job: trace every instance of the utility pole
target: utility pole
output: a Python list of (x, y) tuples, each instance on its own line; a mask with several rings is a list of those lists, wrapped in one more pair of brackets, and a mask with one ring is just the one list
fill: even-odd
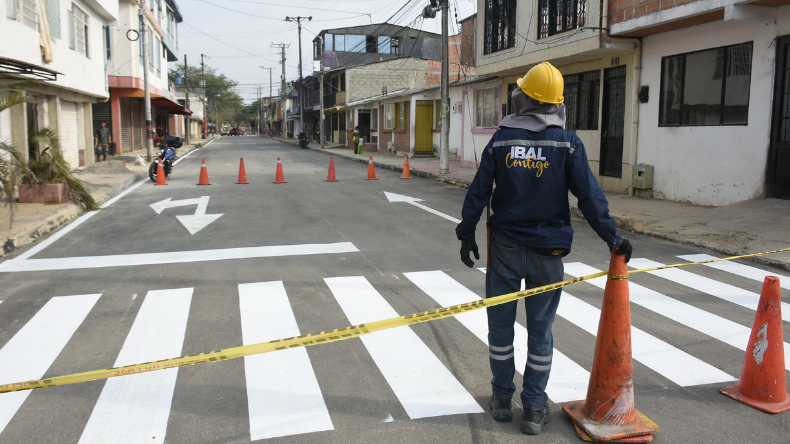
[(440, 174), (449, 174), (449, 71), (449, 54), (448, 31), (448, 0), (441, 0), (442, 22), (442, 58), (441, 81), (441, 124), (440, 147)]
[(259, 135), (260, 131), (261, 111), (261, 93), (260, 84), (257, 89), (257, 93), (256, 97), (257, 99), (256, 108), (257, 122), (256, 135)]
[(270, 83), (269, 81), (270, 91), (268, 107), (271, 108), (272, 102), (272, 72), (274, 68), (267, 68), (262, 66), (258, 66), (261, 68), (269, 71), (270, 75)]
[(207, 139), (209, 135), (208, 130), (208, 112), (209, 114), (208, 98), (206, 93), (205, 70), (205, 65), (204, 61), (205, 55), (201, 54), (202, 85), (205, 107), (203, 128), (204, 134), (204, 138)]
[[(188, 78), (189, 79), (187, 60), (187, 56), (185, 53), (184, 58), (184, 72), (185, 77), (184, 81), (185, 89), (185, 107), (190, 110)], [(188, 146), (190, 144), (191, 120), (189, 115), (185, 115), (186, 123), (186, 128), (185, 141)]]
[(319, 43), (321, 50), (320, 62), (319, 69), (319, 84), (320, 106), (320, 126), (319, 130), (320, 140), (320, 148), (323, 149), (325, 148), (325, 127), (324, 102), (324, 87), (323, 52), (323, 37), (319, 36)]
[(296, 16), (298, 17), (286, 17), (285, 20), (290, 22), (295, 20), (298, 25), (299, 51), (299, 61), (298, 65), (299, 75), (299, 87), (298, 94), (300, 115), (299, 126), (299, 132), (301, 132), (304, 127), (304, 116), (303, 109), (304, 97), (303, 99), (304, 89), (302, 73), (302, 58), (301, 35), (301, 22), (303, 19), (312, 20), (312, 16), (306, 17)]
[[(281, 52), (282, 75), (281, 82), (281, 94), (280, 103), (282, 115), (282, 122), (286, 122), (287, 120), (285, 117), (285, 78), (286, 80), (285, 71), (285, 49), (291, 45), (289, 44), (276, 44), (272, 43), (271, 46), (272, 47), (280, 48)], [(283, 135), (287, 140), (287, 128), (282, 128), (285, 123), (281, 124), (281, 129), (283, 133)]]
[(449, 174), (449, 68), (448, 17), (448, 0), (430, 0), (430, 5), (424, 8), (422, 16), (425, 18), (435, 18), (437, 9), (442, 11), (442, 45), (441, 86), (441, 111), (440, 158), (440, 174)]
[(153, 162), (153, 137), (152, 124), (151, 101), (149, 86), (149, 65), (148, 48), (147, 35), (144, 14), (142, 5), (139, 6), (138, 12), (140, 35), (142, 39), (143, 63), (144, 79), (143, 77), (144, 89), (144, 104), (145, 114), (147, 157), (147, 162)]

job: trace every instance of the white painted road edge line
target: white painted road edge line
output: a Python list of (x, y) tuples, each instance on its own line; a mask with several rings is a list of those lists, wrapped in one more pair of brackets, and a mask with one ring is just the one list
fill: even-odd
[(188, 157), (194, 153), (200, 150), (200, 148), (193, 150), (186, 154), (175, 162), (174, 161), (174, 165), (176, 165), (182, 160)]
[(7, 261), (0, 265), (0, 267), (7, 265), (5, 264), (23, 262), (32, 256), (38, 253), (49, 246), (74, 229), (98, 213), (100, 211), (93, 211), (85, 214), (64, 228), (60, 230), (42, 242), (15, 258)]
[(359, 250), (349, 241), (339, 243), (268, 246), (224, 249), (118, 255), (78, 257), (20, 260), (8, 261), (0, 264), (0, 272), (10, 272), (96, 268), (141, 265), (149, 265), (198, 262), (234, 259), (241, 259), (322, 254), (358, 252)]
[(99, 207), (102, 209), (104, 209), (108, 207), (140, 186), (144, 183), (150, 179), (146, 177), (130, 187), (121, 193), (109, 200)]

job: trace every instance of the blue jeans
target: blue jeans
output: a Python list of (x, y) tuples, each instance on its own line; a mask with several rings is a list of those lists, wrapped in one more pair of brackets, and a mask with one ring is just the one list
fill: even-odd
[[(561, 281), (564, 277), (564, 269), (561, 256), (541, 256), (534, 249), (522, 247), (493, 234), (490, 249), (490, 260), (486, 275), (486, 298), (519, 291), (523, 278), (528, 289)], [(553, 352), (552, 328), (561, 294), (561, 289), (551, 291), (525, 298), (528, 338), (528, 358), (524, 371), (521, 398), (524, 408), (540, 409), (549, 401), (545, 391), (549, 377)], [(514, 382), (515, 369), (513, 342), (518, 300), (487, 308), (489, 332), (490, 365), (493, 377), (491, 382), (494, 396), (501, 398), (511, 398), (516, 390)]]

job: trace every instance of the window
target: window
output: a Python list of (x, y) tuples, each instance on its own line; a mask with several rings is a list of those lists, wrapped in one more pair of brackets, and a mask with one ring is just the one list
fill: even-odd
[(345, 52), (365, 52), (366, 46), (366, 40), (365, 36), (361, 35), (345, 35)]
[(383, 54), (387, 54), (391, 52), (391, 43), (392, 39), (389, 37), (383, 36), (379, 36), (378, 39), (378, 52)]
[(105, 43), (106, 59), (111, 61), (112, 57), (111, 33), (111, 29), (109, 26), (105, 26), (107, 27), (104, 27), (104, 37)]
[(516, 16), (516, 10), (517, 0), (485, 0), (485, 13), (484, 46), (485, 54), (491, 54), (515, 46)]
[(393, 129), (395, 125), (395, 104), (389, 103), (384, 105), (384, 129)]
[(482, 128), (494, 128), (498, 126), (499, 120), (499, 87), (484, 89), (475, 91), (475, 96), (476, 116), (475, 127)]
[(333, 51), (334, 49), (334, 39), (332, 34), (324, 34), (323, 39), (324, 37), (324, 51)]
[(148, 55), (149, 67), (149, 71), (153, 72), (154, 68), (154, 56), (153, 33), (151, 28), (149, 26), (148, 31), (147, 39)]
[(22, 22), (27, 26), (37, 31), (38, 31), (38, 19), (37, 0), (21, 0)]
[(62, 35), (61, 32), (60, 7), (59, 0), (47, 0), (45, 4), (50, 33), (50, 36), (55, 39), (60, 39)]
[(396, 107), (397, 111), (397, 120), (398, 124), (397, 128), (400, 129), (404, 129), (405, 127), (405, 106), (406, 102), (399, 102)]
[(515, 113), (517, 112), (516, 107), (512, 100), (512, 92), (518, 88), (517, 83), (511, 83), (507, 85), (507, 97), (503, 98), (503, 102), (502, 106), (503, 110), (502, 114), (503, 116)]
[(371, 118), (370, 119), (370, 129), (373, 130), (377, 130), (378, 128), (378, 110), (379, 109), (375, 108), (371, 110), (370, 109), (370, 114)]
[(339, 76), (339, 91), (346, 91), (346, 78), (345, 73), (344, 73)]
[(156, 64), (157, 76), (161, 76), (161, 55), (162, 45), (160, 40), (158, 36), (156, 39)]
[(88, 39), (89, 35), (89, 16), (73, 3), (72, 5), (70, 32), (70, 47), (80, 54), (89, 57)]
[(400, 47), (400, 39), (394, 38), (391, 39), (390, 53), (393, 54), (400, 54), (399, 45)]
[(599, 117), (600, 77), (600, 71), (592, 71), (564, 76), (565, 89), (563, 94), (565, 99), (566, 115), (566, 129), (571, 130), (597, 130)]
[(538, 38), (544, 38), (565, 32), (570, 30), (584, 27), (586, 22), (586, 12), (587, 0), (539, 0), (538, 29)]
[(366, 40), (366, 45), (365, 52), (370, 53), (377, 53), (378, 48), (378, 44), (376, 36), (365, 36)]
[(662, 61), (659, 113), (659, 126), (696, 126), (747, 125), (751, 74), (752, 43), (737, 45), (666, 57)]
[(16, 20), (18, 16), (19, 0), (6, 0), (7, 7), (6, 5), (7, 18), (11, 19)]

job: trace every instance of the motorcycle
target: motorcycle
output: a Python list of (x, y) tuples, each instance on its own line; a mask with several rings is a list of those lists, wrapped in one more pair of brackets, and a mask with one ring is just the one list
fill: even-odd
[(298, 136), (299, 144), (301, 148), (305, 149), (307, 148), (309, 143), (309, 139), (306, 133), (304, 132), (300, 132)]
[(314, 140), (316, 143), (320, 143), (320, 132), (315, 132), (314, 135)]
[(149, 178), (156, 183), (158, 170), (159, 161), (161, 161), (166, 178), (169, 178), (175, 163), (178, 158), (176, 151), (183, 143), (179, 137), (169, 137), (163, 142), (159, 144), (158, 151), (157, 160), (154, 161), (149, 168)]

